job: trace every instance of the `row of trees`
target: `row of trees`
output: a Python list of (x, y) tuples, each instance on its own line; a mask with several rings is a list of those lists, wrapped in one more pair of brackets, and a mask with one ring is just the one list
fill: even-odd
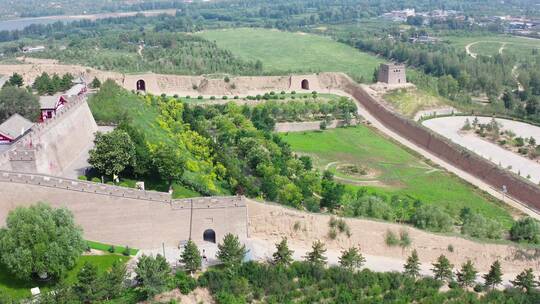
[(16, 80), (12, 82), (13, 76), (0, 91), (0, 123), (7, 119), (12, 115), (17, 113), (31, 121), (35, 121), (39, 117), (40, 111), (40, 107), (38, 99), (36, 96), (32, 94), (31, 90), (22, 87), (22, 78), (20, 78), (20, 82)]
[(62, 92), (66, 91), (72, 87), (74, 78), (70, 73), (66, 73), (61, 77), (55, 73), (51, 77), (48, 73), (44, 72), (36, 78), (33, 84), (33, 88), (36, 90), (39, 95), (53, 95), (58, 92)]

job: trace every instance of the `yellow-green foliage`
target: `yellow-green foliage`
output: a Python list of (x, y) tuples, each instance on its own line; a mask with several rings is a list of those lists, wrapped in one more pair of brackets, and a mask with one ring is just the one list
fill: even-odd
[(443, 97), (431, 95), (423, 91), (417, 90), (396, 90), (390, 92), (384, 96), (384, 99), (389, 102), (401, 113), (409, 117), (413, 117), (418, 111), (425, 110), (444, 105), (447, 104)]

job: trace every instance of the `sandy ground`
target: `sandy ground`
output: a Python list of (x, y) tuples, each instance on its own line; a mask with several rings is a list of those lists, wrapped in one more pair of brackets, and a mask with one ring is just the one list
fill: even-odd
[[(536, 184), (540, 183), (540, 163), (506, 149), (496, 144), (490, 142), (472, 133), (463, 134), (459, 132), (468, 118), (471, 123), (475, 118), (472, 116), (456, 116), (454, 117), (445, 117), (432, 119), (424, 121), (423, 125), (444, 136), (456, 143), (468, 149), (498, 165), (499, 164), (505, 168), (512, 166), (511, 171), (524, 177), (531, 175), (530, 180)], [(533, 137), (536, 141), (540, 143), (540, 127), (520, 122), (503, 119), (495, 119), (503, 125), (501, 129), (508, 130), (512, 130), (516, 135), (525, 138)], [(480, 123), (488, 123), (493, 119), (488, 117), (478, 117)]]

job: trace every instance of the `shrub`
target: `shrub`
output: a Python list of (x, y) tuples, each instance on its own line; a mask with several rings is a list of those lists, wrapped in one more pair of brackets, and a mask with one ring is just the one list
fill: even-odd
[(203, 98), (204, 97), (199, 95), (197, 98), (197, 99), (202, 100)]
[(192, 87), (193, 90), (197, 90), (198, 88), (199, 87), (195, 84), (193, 84)]
[(523, 241), (531, 243), (540, 243), (540, 223), (529, 216), (514, 222), (510, 230), (510, 236), (513, 241), (517, 241), (519, 242)]
[(239, 99), (239, 96), (234, 96), (234, 99)]
[(500, 223), (495, 220), (485, 218), (485, 217), (479, 214), (474, 213), (467, 216), (464, 221), (461, 231), (462, 233), (470, 236), (479, 238), (500, 239), (502, 235), (503, 229)]
[(223, 96), (222, 98), (223, 100), (227, 100), (228, 98), (228, 96)]
[(292, 96), (293, 95), (297, 93), (294, 91), (291, 92)]
[(454, 281), (449, 282), (448, 286), (450, 289), (454, 289), (459, 288), (459, 286), (458, 282), (457, 282), (453, 280)]
[(95, 177), (91, 179), (91, 181), (97, 183), (101, 183), (101, 179), (97, 177)]
[(186, 273), (186, 272), (181, 271), (177, 271), (173, 279), (174, 284), (175, 285), (173, 286), (178, 288), (182, 294), (188, 294), (194, 290), (197, 286), (197, 281)]
[(399, 245), (404, 248), (408, 247), (411, 245), (412, 241), (407, 230), (404, 229), (400, 231), (400, 243)]
[(215, 100), (216, 99), (215, 96), (211, 96), (210, 99), (211, 100)]
[(453, 221), (451, 217), (444, 211), (440, 208), (436, 206), (430, 205), (423, 205), (416, 209), (414, 213), (411, 218), (413, 225), (419, 228), (437, 232), (446, 232), (451, 231), (453, 225)]
[(179, 95), (178, 94), (174, 94), (173, 97), (174, 99), (178, 99)]
[(282, 96), (283, 95), (287, 93), (285, 91), (281, 91)]
[(227, 84), (228, 83), (230, 82), (230, 78), (227, 76), (225, 76), (224, 80)]
[(331, 228), (328, 233), (328, 237), (333, 240), (335, 240), (337, 237), (337, 232), (335, 228)]
[(450, 252), (454, 252), (454, 248), (452, 244), (450, 244), (447, 246), (447, 250)]
[(391, 247), (393, 246), (397, 246), (400, 242), (398, 238), (394, 232), (390, 230), (387, 230), (386, 234), (385, 239), (386, 244)]
[(473, 289), (475, 292), (479, 293), (484, 291), (484, 286), (481, 284), (476, 284)]
[(86, 176), (82, 175), (77, 177), (79, 178), (78, 179), (83, 181), (87, 181), (88, 180)]
[(130, 254), (130, 250), (129, 246), (125, 246), (125, 247), (122, 253), (124, 256), (129, 256)]
[(191, 99), (191, 97), (192, 96), (188, 95), (187, 94), (186, 99)]
[(116, 250), (114, 245), (113, 245), (109, 247), (108, 252), (113, 253), (115, 253), (115, 249)]

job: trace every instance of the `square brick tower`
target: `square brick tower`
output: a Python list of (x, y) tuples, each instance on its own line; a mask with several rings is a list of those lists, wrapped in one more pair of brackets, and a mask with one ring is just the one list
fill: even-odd
[(378, 73), (378, 81), (392, 85), (403, 84), (407, 83), (405, 69), (405, 65), (399, 64), (389, 63), (391, 64), (381, 64)]

